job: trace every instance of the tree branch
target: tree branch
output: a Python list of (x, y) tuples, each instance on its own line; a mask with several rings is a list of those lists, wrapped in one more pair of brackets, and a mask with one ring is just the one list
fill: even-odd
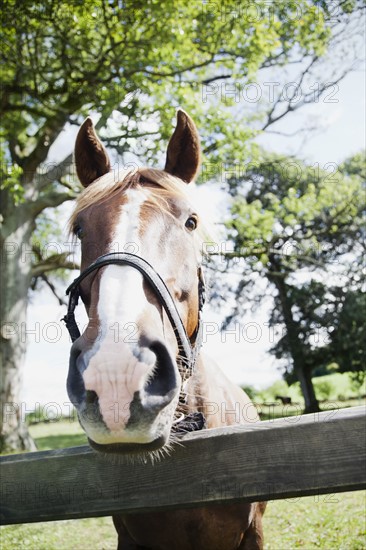
[(75, 199), (76, 195), (69, 193), (64, 193), (56, 191), (49, 191), (49, 192), (40, 196), (39, 199), (29, 204), (29, 208), (31, 209), (33, 215), (37, 215), (41, 213), (45, 208), (52, 207), (60, 206), (63, 202)]
[(53, 254), (45, 258), (36, 253), (34, 246), (32, 249), (36, 254), (39, 259), (37, 263), (33, 265), (31, 273), (33, 277), (40, 277), (46, 273), (60, 269), (67, 269), (74, 270), (79, 268), (74, 262), (67, 259), (71, 253), (69, 251), (61, 252), (63, 253)]
[[(55, 166), (50, 169), (49, 171), (44, 174), (37, 174), (38, 188), (41, 190), (51, 184), (55, 181), (60, 181), (64, 186), (64, 183), (60, 179), (67, 175), (72, 173), (71, 172), (73, 157), (73, 153), (70, 153), (65, 159)], [(65, 186), (69, 188), (66, 184)]]
[(32, 290), (35, 290), (38, 278), (42, 279), (50, 289), (53, 294), (56, 298), (60, 306), (64, 305), (66, 307), (67, 303), (64, 299), (59, 296), (54, 285), (53, 284), (46, 275), (43, 274), (36, 278), (33, 284), (32, 285)]

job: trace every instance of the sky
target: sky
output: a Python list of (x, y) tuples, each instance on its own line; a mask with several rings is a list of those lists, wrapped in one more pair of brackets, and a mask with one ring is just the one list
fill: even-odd
[[(297, 154), (302, 158), (330, 169), (365, 146), (365, 79), (363, 71), (355, 71), (347, 76), (339, 85), (338, 89), (329, 102), (321, 102), (307, 106), (292, 119), (287, 117), (281, 127), (281, 131), (290, 131), (294, 127), (299, 127), (315, 120), (322, 128), (305, 143), (299, 135), (288, 139), (275, 134), (264, 136), (260, 142), (273, 151), (289, 154)], [(27, 412), (46, 405), (56, 414), (68, 411), (70, 406), (66, 388), (70, 342), (66, 330), (60, 320), (65, 313), (65, 307), (59, 305), (50, 292), (46, 289), (41, 292), (32, 294), (28, 311), (27, 334), (28, 349), (24, 374), (22, 401)], [(245, 318), (242, 326), (235, 325), (231, 331), (220, 333), (221, 317), (208, 306), (205, 313), (204, 351), (215, 358), (229, 378), (240, 384), (264, 388), (282, 377), (275, 360), (266, 352), (273, 342), (273, 336), (266, 325), (268, 304), (264, 304), (258, 312)], [(197, 198), (206, 219), (216, 222), (223, 215), (223, 198), (218, 186), (204, 185), (196, 190)], [(73, 128), (72, 132), (64, 133), (58, 143), (53, 160), (61, 159), (71, 150), (77, 129)], [(86, 318), (80, 305), (78, 313), (81, 324)], [(76, 276), (76, 272), (70, 275), (70, 281)]]

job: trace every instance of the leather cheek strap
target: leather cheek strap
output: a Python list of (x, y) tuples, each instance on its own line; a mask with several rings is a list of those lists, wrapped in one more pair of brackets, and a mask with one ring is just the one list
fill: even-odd
[(198, 311), (198, 321), (196, 329), (190, 340), (188, 336), (174, 301), (164, 281), (151, 265), (145, 260), (137, 255), (123, 252), (116, 252), (103, 255), (99, 257), (76, 278), (67, 289), (66, 293), (69, 297), (68, 309), (66, 314), (63, 319), (69, 332), (72, 342), (81, 336), (77, 325), (74, 312), (79, 300), (79, 285), (91, 272), (107, 265), (128, 265), (138, 270), (148, 282), (151, 286), (168, 317), (175, 334), (178, 345), (180, 357), (184, 359), (183, 366), (187, 369), (189, 377), (192, 373), (202, 341), (202, 326), (201, 313), (205, 300), (205, 286), (203, 277), (202, 268), (198, 266), (198, 294), (199, 298)]

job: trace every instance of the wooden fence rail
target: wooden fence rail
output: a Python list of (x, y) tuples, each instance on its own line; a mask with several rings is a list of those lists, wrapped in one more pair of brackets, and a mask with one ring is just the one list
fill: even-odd
[(203, 431), (185, 435), (169, 456), (152, 463), (149, 459), (133, 463), (123, 458), (112, 460), (93, 452), (88, 446), (58, 450), (6, 456), (0, 459), (1, 501), (1, 524), (11, 524), (110, 515), (117, 512), (143, 512), (161, 509), (174, 509), (214, 503), (227, 503), (286, 498), (339, 492), (366, 488), (366, 429), (364, 406), (309, 415), (292, 417), (240, 426)]

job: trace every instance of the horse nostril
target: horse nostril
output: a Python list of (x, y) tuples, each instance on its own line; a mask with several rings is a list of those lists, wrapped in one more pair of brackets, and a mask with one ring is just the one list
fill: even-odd
[(69, 364), (69, 368), (67, 380), (67, 389), (69, 397), (74, 406), (77, 407), (81, 405), (83, 401), (85, 394), (85, 387), (82, 375), (82, 371), (80, 367), (81, 350), (79, 349), (77, 341), (73, 345), (71, 349)]
[(86, 404), (94, 404), (98, 402), (98, 396), (96, 392), (91, 390), (86, 390), (86, 394), (85, 399)]
[(156, 362), (153, 375), (149, 380), (144, 389), (147, 396), (164, 396), (173, 390), (176, 390), (178, 384), (176, 368), (168, 351), (164, 344), (158, 341), (157, 341), (150, 345), (150, 350), (156, 355)]

